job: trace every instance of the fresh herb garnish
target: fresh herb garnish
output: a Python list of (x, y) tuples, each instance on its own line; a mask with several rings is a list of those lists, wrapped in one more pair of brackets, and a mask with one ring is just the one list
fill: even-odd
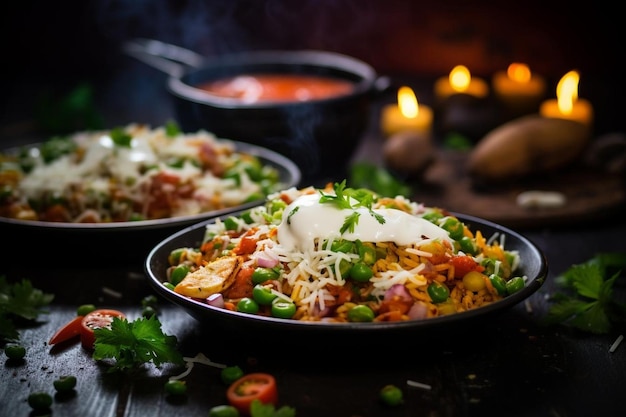
[(290, 225), (291, 223), (291, 217), (298, 211), (300, 207), (298, 206), (297, 206), (293, 208), (293, 209), (289, 214), (287, 218), (287, 224)]
[(295, 408), (286, 405), (281, 407), (277, 409), (273, 404), (269, 403), (266, 404), (255, 398), (250, 404), (250, 413), (251, 417), (296, 417), (296, 412)]
[[(321, 196), (319, 202), (334, 204), (340, 209), (351, 210), (361, 207), (368, 209), (370, 215), (376, 219), (380, 224), (384, 224), (386, 220), (382, 215), (374, 212), (372, 208), (377, 196), (371, 191), (364, 189), (360, 189), (346, 188), (346, 181), (345, 179), (340, 183), (334, 183), (333, 187), (335, 194), (326, 194), (320, 189)], [(353, 233), (360, 217), (360, 213), (355, 211), (346, 217), (340, 231), (341, 235), (347, 231)]]
[(110, 136), (115, 145), (122, 147), (131, 147), (132, 136), (128, 133), (121, 127), (117, 127), (110, 130)]
[(0, 342), (15, 341), (19, 340), (19, 333), (17, 329), (16, 322), (20, 320), (32, 321), (37, 319), (40, 314), (47, 314), (50, 312), (44, 307), (48, 306), (53, 299), (55, 295), (45, 293), (40, 290), (33, 287), (30, 281), (26, 280), (12, 284), (8, 283), (4, 276), (0, 276)]
[(599, 334), (608, 333), (613, 325), (619, 322), (626, 322), (626, 304), (619, 302), (614, 296), (614, 285), (626, 266), (626, 254), (618, 253), (605, 253), (597, 255), (586, 262), (581, 264), (574, 265), (556, 278), (556, 282), (564, 288), (567, 292), (559, 292), (552, 296), (553, 305), (549, 309), (545, 321), (549, 324), (561, 324), (574, 327), (584, 331)]
[(148, 318), (139, 318), (134, 321), (123, 320), (118, 318), (114, 318), (110, 329), (106, 328), (94, 329), (95, 339), (93, 358), (97, 360), (114, 359), (110, 372), (133, 370), (145, 363), (152, 362), (156, 367), (164, 363), (184, 364), (184, 358), (176, 348), (177, 337), (164, 334), (161, 329), (161, 323), (155, 315)]

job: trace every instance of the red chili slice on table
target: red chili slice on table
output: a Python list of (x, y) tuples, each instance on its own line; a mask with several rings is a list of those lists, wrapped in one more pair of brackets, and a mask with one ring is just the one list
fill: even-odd
[(81, 332), (82, 320), (84, 316), (76, 316), (76, 317), (59, 329), (50, 339), (48, 343), (51, 345), (53, 345), (67, 341), (71, 339), (79, 336)]
[(278, 396), (277, 387), (275, 379), (272, 375), (265, 373), (252, 373), (243, 376), (231, 384), (227, 391), (227, 398), (229, 403), (244, 415), (250, 415), (250, 407), (252, 402), (257, 399), (263, 403), (277, 405), (278, 401)]
[(110, 328), (112, 322), (115, 317), (122, 319), (126, 319), (125, 314), (117, 310), (111, 309), (97, 309), (84, 316), (81, 322), (80, 337), (81, 335), (81, 343), (84, 348), (90, 349), (94, 349), (95, 337), (94, 330), (101, 328)]

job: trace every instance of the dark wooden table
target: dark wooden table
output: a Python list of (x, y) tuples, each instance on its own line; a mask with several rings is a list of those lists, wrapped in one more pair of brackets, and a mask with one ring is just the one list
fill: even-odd
[[(549, 275), (545, 285), (524, 304), (468, 328), (409, 334), (399, 339), (339, 341), (323, 337), (318, 340), (302, 340), (287, 334), (269, 338), (242, 334), (238, 330), (206, 326), (165, 300), (159, 300), (159, 316), (165, 333), (175, 335), (185, 357), (202, 353), (215, 362), (241, 366), (246, 372), (259, 371), (274, 373), (278, 381), (281, 405), (293, 406), (300, 417), (339, 416), (349, 417), (400, 416), (530, 416), (534, 417), (625, 416), (624, 385), (626, 381), (626, 343), (611, 353), (609, 349), (619, 335), (626, 333), (625, 328), (616, 328), (607, 335), (593, 335), (541, 324), (547, 308), (547, 299), (555, 290), (554, 276), (602, 252), (626, 252), (626, 222), (622, 215), (608, 219), (517, 229), (543, 249), (549, 264)], [(28, 349), (25, 361), (16, 364), (2, 359), (0, 378), (0, 415), (31, 416), (26, 397), (33, 391), (54, 392), (52, 382), (62, 375), (73, 374), (79, 379), (75, 396), (55, 399), (51, 413), (56, 416), (105, 417), (206, 416), (211, 407), (225, 402), (225, 387), (220, 381), (218, 369), (197, 364), (186, 379), (189, 391), (183, 400), (174, 400), (164, 393), (163, 384), (169, 376), (179, 374), (182, 369), (147, 367), (145, 373), (128, 377), (110, 374), (77, 344), (53, 349), (45, 343), (56, 330), (74, 316), (77, 306), (86, 303), (123, 310), (131, 318), (140, 317), (142, 297), (154, 294), (143, 271), (144, 253), (137, 253), (133, 259), (119, 263), (108, 261), (76, 266), (70, 253), (51, 262), (40, 262), (37, 256), (19, 263), (3, 251), (0, 272), (10, 280), (28, 279), (38, 288), (56, 295), (49, 312), (34, 326), (21, 329), (21, 343)], [(111, 107), (110, 120), (158, 123), (171, 115), (166, 104), (156, 107)], [(403, 388), (405, 403), (395, 408), (384, 407), (377, 398), (381, 387), (391, 383)], [(355, 154), (355, 159), (380, 162), (379, 141), (373, 128)], [(2, 235), (0, 239), (44, 251), (47, 245), (78, 245), (86, 242), (49, 242), (44, 234), (38, 242), (20, 242), (18, 237)], [(144, 88), (153, 76), (160, 83), (164, 77), (151, 73), (140, 83)], [(428, 387), (408, 387), (407, 380), (418, 382)], [(624, 292), (623, 282), (617, 289)], [(119, 87), (112, 96), (124, 89)]]

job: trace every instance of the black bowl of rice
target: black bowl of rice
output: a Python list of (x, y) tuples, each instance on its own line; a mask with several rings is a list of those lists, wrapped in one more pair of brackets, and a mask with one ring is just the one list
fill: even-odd
[[(419, 242), (411, 245), (366, 242), (367, 232), (360, 235), (363, 239), (352, 239), (348, 229), (327, 239), (316, 239), (315, 249), (302, 250), (287, 241), (294, 237), (285, 231), (305, 224), (306, 236), (314, 236), (317, 230), (332, 230), (333, 214), (325, 211), (318, 225), (310, 214), (323, 190), (288, 189), (268, 199), (266, 205), (236, 212), (190, 226), (163, 240), (151, 250), (145, 262), (149, 283), (159, 295), (179, 306), (200, 322), (226, 331), (289, 334), (296, 332), (316, 337), (329, 332), (346, 337), (362, 334), (372, 335), (444, 329), (457, 324), (463, 327), (469, 321), (495, 315), (523, 302), (542, 287), (549, 267), (542, 251), (522, 234), (484, 219), (422, 206), (402, 198), (380, 200), (384, 206), (373, 205), (361, 213), (356, 228), (366, 227), (371, 207), (380, 217), (372, 216), (377, 235), (384, 234), (386, 227), (393, 228), (394, 219), (385, 215), (397, 215), (395, 207), (401, 207), (404, 215), (420, 218), (408, 225), (406, 216), (395, 227), (410, 230), (413, 226), (421, 228)], [(245, 268), (273, 270), (278, 274), (262, 283), (277, 296), (273, 301), (293, 302), (296, 306), (294, 316), (275, 315), (267, 305), (253, 312), (238, 304), (242, 298), (254, 298), (250, 290), (256, 283), (253, 274), (247, 291), (241, 284)], [(355, 241), (358, 245), (376, 247), (376, 260), (371, 264), (372, 276), (357, 280), (352, 268), (341, 277), (341, 259), (350, 258), (353, 264), (360, 263), (360, 252), (339, 253), (334, 242)], [(225, 273), (217, 288), (207, 286), (207, 293), (196, 292), (208, 281), (217, 279), (210, 265), (226, 260), (233, 261), (237, 257), (242, 259), (238, 267)], [(462, 223), (465, 238), (448, 239), (447, 224)], [(269, 221), (268, 211), (278, 199), (284, 203), (282, 214)], [(428, 287), (439, 283), (443, 281), (447, 287), (447, 292), (441, 300)], [(369, 317), (349, 312), (360, 304), (374, 311)], [(173, 270), (186, 267), (184, 281), (173, 282)], [(202, 257), (202, 266), (194, 267), (194, 257)], [(501, 282), (490, 275), (505, 275), (506, 281)], [(465, 263), (475, 269), (461, 273)], [(468, 239), (481, 249), (466, 246)], [(228, 276), (237, 274), (234, 285)], [(350, 296), (341, 290), (343, 286), (349, 289)], [(337, 258), (328, 262), (326, 256)], [(191, 283), (185, 288), (186, 279)]]

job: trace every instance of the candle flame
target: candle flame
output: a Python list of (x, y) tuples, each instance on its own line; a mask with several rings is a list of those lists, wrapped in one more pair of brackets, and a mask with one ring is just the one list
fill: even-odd
[(557, 97), (557, 104), (560, 112), (564, 114), (570, 114), (573, 110), (573, 106), (578, 97), (578, 92), (579, 74), (575, 71), (570, 71), (563, 76), (557, 85), (556, 91)]
[(465, 66), (461, 65), (456, 65), (451, 71), (449, 76), (449, 80), (452, 87), (455, 91), (460, 92), (466, 91), (470, 83), (471, 77), (469, 69)]
[(408, 87), (404, 86), (398, 90), (397, 98), (398, 96), (398, 104), (402, 115), (407, 118), (414, 118), (418, 116), (419, 110), (417, 99), (412, 89)]
[(530, 81), (531, 77), (531, 72), (527, 64), (521, 63), (511, 63), (507, 70), (507, 74), (509, 78), (515, 81), (522, 83), (526, 83)]

